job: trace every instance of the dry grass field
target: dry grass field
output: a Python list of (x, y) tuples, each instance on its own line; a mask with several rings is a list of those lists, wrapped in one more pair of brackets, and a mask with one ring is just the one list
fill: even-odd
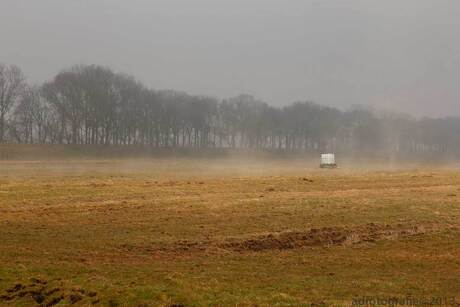
[(267, 160), (160, 158), (137, 160), (0, 161), (0, 305), (23, 306), (81, 305), (124, 306), (347, 306), (361, 297), (442, 298), (444, 306), (457, 305), (460, 300), (460, 171), (449, 168), (354, 168), (347, 164), (336, 170), (318, 170), (316, 164), (295, 160)]

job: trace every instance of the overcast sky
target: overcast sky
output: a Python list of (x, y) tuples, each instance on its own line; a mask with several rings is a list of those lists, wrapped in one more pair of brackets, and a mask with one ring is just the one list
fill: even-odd
[(460, 115), (460, 0), (159, 0), (0, 0), (0, 62), (19, 65), (33, 83), (49, 79), (61, 69), (77, 64), (99, 64), (111, 67), (116, 71), (132, 74), (147, 85), (157, 89), (171, 88), (191, 93), (227, 97), (244, 92), (255, 95), (273, 105), (285, 105), (297, 100), (312, 100), (318, 103), (345, 108), (355, 104), (373, 105), (382, 108), (433, 116)]

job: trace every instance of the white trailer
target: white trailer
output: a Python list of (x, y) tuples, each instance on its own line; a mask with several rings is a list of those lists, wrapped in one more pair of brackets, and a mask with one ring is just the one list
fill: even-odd
[(335, 159), (335, 154), (329, 153), (325, 154), (323, 154), (321, 155), (321, 159), (320, 168), (337, 168), (337, 165)]

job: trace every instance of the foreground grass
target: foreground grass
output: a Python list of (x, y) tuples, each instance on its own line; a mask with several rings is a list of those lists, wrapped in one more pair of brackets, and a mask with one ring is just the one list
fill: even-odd
[[(446, 170), (356, 171), (311, 171), (285, 163), (251, 165), (202, 160), (178, 161), (160, 160), (137, 163), (114, 161), (49, 162), (45, 164), (32, 162), (4, 162), (0, 168), (0, 280), (0, 304), (25, 305), (37, 304), (31, 289), (41, 288), (39, 300), (67, 304), (73, 300), (80, 305), (92, 304), (134, 306), (143, 304), (169, 306), (175, 304), (198, 306), (219, 305), (306, 305), (315, 304), (350, 305), (353, 299), (365, 296), (382, 297), (458, 297), (460, 289), (460, 173)], [(260, 250), (244, 244), (285, 233), (310, 233), (311, 229), (327, 233), (329, 227), (347, 234), (347, 240), (336, 243), (323, 240), (309, 246), (287, 248), (269, 245)], [(379, 237), (375, 240), (351, 240), (349, 230), (360, 229), (364, 225), (377, 225), (388, 227), (417, 227), (418, 232)], [(228, 247), (230, 241), (240, 244), (237, 250)]]

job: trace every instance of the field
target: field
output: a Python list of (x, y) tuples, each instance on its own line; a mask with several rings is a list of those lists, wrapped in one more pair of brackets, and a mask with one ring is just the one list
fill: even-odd
[(460, 299), (460, 170), (455, 168), (387, 167), (383, 166), (354, 168), (347, 164), (336, 170), (318, 170), (315, 162), (279, 159), (203, 158), (170, 158), (142, 159), (6, 161), (0, 162), (0, 305), (23, 306), (81, 305), (124, 306), (350, 306), (354, 299), (391, 297), (435, 300), (447, 306), (459, 305)]

